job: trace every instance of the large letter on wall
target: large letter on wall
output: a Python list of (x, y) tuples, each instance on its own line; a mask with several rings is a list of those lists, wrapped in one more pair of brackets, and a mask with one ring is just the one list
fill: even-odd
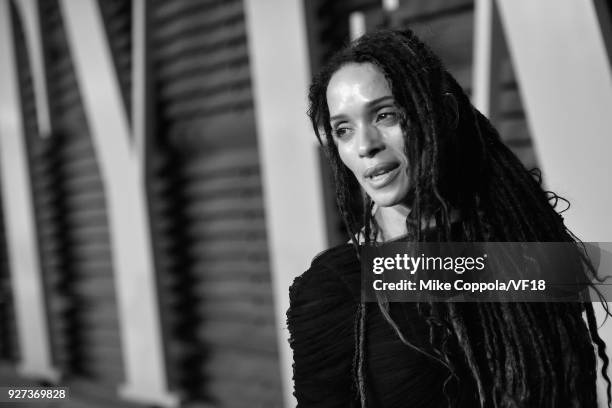
[(270, 259), (275, 299), (281, 367), (285, 390), (285, 403), (288, 408), (296, 405), (292, 395), (292, 354), (288, 344), (288, 335), (285, 325), (289, 302), (288, 289), (295, 276), (307, 269), (313, 256), (324, 248), (326, 244), (322, 192), (316, 144), (306, 116), (306, 96), (309, 78), (305, 22), (301, 0), (247, 0), (245, 4), (247, 21), (251, 71), (254, 89), (258, 143), (262, 169)]
[(18, 369), (24, 376), (56, 381), (60, 376), (52, 367), (48, 330), (40, 265), (26, 147), (14, 42), (9, 0), (0, 0), (0, 171), (2, 179), (2, 191), (13, 295), (15, 301), (16, 319), (21, 359)]
[(569, 199), (573, 206), (564, 215), (569, 227), (581, 238), (588, 241), (610, 241), (612, 237), (612, 194), (609, 177), (612, 172), (612, 140), (610, 136), (612, 129), (612, 73), (594, 2), (570, 0), (500, 0), (498, 7), (516, 72), (538, 155), (548, 187)]
[[(597, 1), (555, 0), (500, 0), (498, 5), (521, 90), (538, 155), (548, 187), (569, 199), (573, 206), (564, 214), (568, 227), (584, 241), (612, 242), (612, 191), (610, 180), (612, 172), (612, 74), (605, 41), (595, 7)], [(609, 345), (612, 341), (612, 327), (609, 321), (600, 332)]]
[(110, 225), (116, 288), (118, 301), (123, 357), (126, 375), (126, 382), (120, 391), (126, 399), (155, 405), (176, 406), (179, 402), (168, 390), (155, 272), (153, 259), (146, 193), (142, 149), (137, 148), (130, 136), (130, 130), (104, 29), (101, 14), (96, 0), (62, 0), (60, 3), (79, 86), (95, 149), (105, 184), (106, 198)]

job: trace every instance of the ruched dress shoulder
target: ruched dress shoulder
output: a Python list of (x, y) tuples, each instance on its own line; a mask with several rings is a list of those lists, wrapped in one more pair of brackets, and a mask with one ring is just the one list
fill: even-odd
[[(290, 289), (290, 307), (287, 313), (287, 322), (290, 333), (290, 344), (293, 351), (294, 394), (298, 402), (298, 408), (319, 407), (359, 407), (360, 403), (355, 376), (356, 365), (357, 313), (360, 302), (360, 264), (352, 245), (346, 244), (325, 251), (314, 259), (310, 268), (295, 280)], [(459, 407), (478, 406), (473, 383), (459, 384), (460, 389), (448, 390), (450, 370), (439, 362), (405, 345), (384, 317), (376, 303), (368, 303), (365, 324), (365, 392), (368, 407)], [(429, 327), (418, 311), (416, 303), (390, 303), (390, 313), (404, 336), (413, 344), (425, 350), (429, 347)], [(455, 395), (454, 401), (449, 404), (449, 394)]]

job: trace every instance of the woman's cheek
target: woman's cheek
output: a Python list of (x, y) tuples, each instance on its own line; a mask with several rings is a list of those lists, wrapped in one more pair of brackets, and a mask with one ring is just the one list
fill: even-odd
[(354, 165), (354, 164), (351, 159), (351, 156), (349, 150), (349, 146), (348, 146), (344, 143), (339, 143), (337, 146), (340, 158), (345, 165), (346, 166), (353, 172), (355, 172)]

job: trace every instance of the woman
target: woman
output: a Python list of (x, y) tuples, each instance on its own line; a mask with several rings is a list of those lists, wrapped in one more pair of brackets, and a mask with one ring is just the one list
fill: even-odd
[(490, 407), (596, 407), (596, 363), (594, 343), (602, 362), (602, 373), (608, 384), (608, 406), (610, 393), (604, 342), (598, 337), (592, 305), (575, 303), (420, 303), (361, 303), (360, 288), (359, 244), (394, 240), (435, 241), (575, 241), (538, 182), (503, 144), (488, 120), (473, 108), (463, 91), (434, 54), (410, 32), (383, 31), (366, 35), (339, 52), (315, 78), (310, 90), (310, 118), (319, 141), (325, 146), (334, 175), (339, 206), (351, 243), (330, 249), (315, 258), (310, 269), (296, 279), (290, 290), (291, 306), (287, 314), (294, 357), (295, 394), (299, 407)]

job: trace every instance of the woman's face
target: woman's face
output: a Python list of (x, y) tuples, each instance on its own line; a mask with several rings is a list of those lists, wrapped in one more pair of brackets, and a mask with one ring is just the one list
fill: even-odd
[(342, 161), (352, 172), (362, 187), (376, 204), (383, 207), (390, 207), (401, 203), (408, 193), (410, 186), (408, 162), (405, 153), (404, 133), (400, 124), (400, 108), (396, 105), (389, 85), (379, 68), (370, 63), (350, 63), (342, 67), (331, 76), (326, 95), (333, 137)]

